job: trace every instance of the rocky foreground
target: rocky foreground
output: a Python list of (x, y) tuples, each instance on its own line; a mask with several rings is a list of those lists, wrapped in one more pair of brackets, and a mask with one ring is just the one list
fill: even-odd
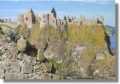
[(1, 79), (10, 80), (24, 80), (29, 79), (50, 80), (62, 80), (85, 79), (89, 79), (94, 80), (92, 79), (103, 80), (116, 80), (117, 78), (117, 74), (116, 76), (117, 71), (116, 56), (113, 56), (110, 51), (109, 46), (109, 39), (107, 35), (104, 30), (104, 26), (102, 25), (94, 24), (96, 25), (83, 25), (79, 26), (74, 24), (67, 24), (67, 27), (65, 27), (64, 31), (52, 28), (53, 27), (49, 26), (45, 28), (39, 28), (38, 24), (34, 24), (32, 29), (30, 30), (25, 27), (25, 26), (21, 25), (12, 31), (12, 29), (8, 30), (9, 28), (4, 31), (4, 28), (0, 27), (0, 77)]

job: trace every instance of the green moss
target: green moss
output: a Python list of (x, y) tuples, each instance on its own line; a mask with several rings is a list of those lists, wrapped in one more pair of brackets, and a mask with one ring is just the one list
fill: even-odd
[(52, 59), (53, 60), (49, 60), (49, 63), (53, 65), (56, 70), (58, 70), (62, 67), (62, 63), (57, 63), (56, 60)]
[(45, 58), (43, 54), (43, 52), (40, 52), (42, 51), (38, 49), (37, 55), (37, 59), (38, 61), (42, 62), (46, 59)]

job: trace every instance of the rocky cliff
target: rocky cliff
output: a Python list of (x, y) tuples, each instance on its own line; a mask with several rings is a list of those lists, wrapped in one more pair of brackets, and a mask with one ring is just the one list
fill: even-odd
[(79, 25), (74, 23), (70, 24), (66, 24), (67, 26), (63, 27), (64, 31), (60, 31), (59, 29), (56, 29), (51, 26), (50, 25), (46, 27), (41, 29), (39, 26), (39, 23), (35, 23), (37, 24), (33, 24), (32, 29), (30, 30), (24, 25), (20, 25), (14, 30), (16, 31), (11, 31), (12, 36), (7, 33), (8, 32), (3, 32), (3, 28), (0, 28), (0, 77), (1, 79), (10, 80), (15, 80), (13, 79), (20, 80), (32, 79), (49, 80), (59, 80), (70, 79), (68, 80), (77, 79), (91, 79), (106, 80), (104, 79), (111, 80), (116, 80), (117, 76), (116, 75), (117, 66), (116, 61), (116, 56), (112, 56), (109, 49), (109, 44), (107, 40), (109, 40), (109, 38), (105, 36), (107, 35), (104, 29), (104, 25), (100, 24)]

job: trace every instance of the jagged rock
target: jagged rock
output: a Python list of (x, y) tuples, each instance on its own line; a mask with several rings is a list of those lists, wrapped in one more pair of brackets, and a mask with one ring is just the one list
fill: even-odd
[(17, 57), (17, 59), (28, 62), (30, 62), (34, 61), (35, 64), (35, 57), (30, 56), (24, 53), (19, 53)]
[(8, 72), (13, 73), (19, 73), (20, 71), (20, 67), (19, 62), (11, 62), (7, 64), (6, 67), (6, 72), (7, 72), (10, 73)]
[(11, 59), (16, 60), (17, 55), (18, 51), (16, 47), (16, 44), (14, 43), (9, 43), (8, 48), (9, 52), (12, 56)]
[(3, 54), (1, 60), (2, 58), (2, 61), (8, 60), (9, 58), (9, 61), (11, 57), (12, 59), (12, 56), (8, 50), (5, 50), (7, 51)]
[(73, 49), (72, 47), (72, 54), (71, 54), (73, 58), (75, 61), (79, 61), (80, 59), (80, 57), (84, 51), (85, 51), (87, 47), (85, 46), (76, 45)]
[(64, 43), (61, 41), (57, 41), (59, 42), (56, 42), (48, 44), (49, 45), (45, 52), (44, 51), (44, 56), (48, 59), (55, 59), (57, 63), (58, 62), (62, 62), (63, 61), (64, 53)]
[(1, 60), (3, 61), (7, 59), (14, 60), (16, 60), (17, 53), (17, 49), (16, 49), (15, 45), (16, 44), (12, 45), (13, 43), (10, 43), (5, 46), (2, 46), (1, 51), (2, 55), (0, 56), (2, 56)]
[(23, 61), (30, 62), (32, 62), (32, 57), (26, 54), (23, 54)]
[(25, 50), (27, 46), (27, 42), (21, 35), (21, 37), (17, 42), (17, 49), (20, 51), (25, 51)]
[(23, 53), (19, 53), (17, 56), (18, 61), (19, 60), (22, 60), (23, 58)]

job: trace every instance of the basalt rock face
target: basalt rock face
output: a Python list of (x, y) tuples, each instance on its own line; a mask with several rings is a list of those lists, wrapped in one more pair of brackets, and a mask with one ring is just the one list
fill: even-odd
[[(0, 77), (1, 79), (10, 80), (25, 80), (29, 79), (50, 80), (62, 80), (67, 79), (71, 80), (76, 79), (92, 79), (105, 80), (103, 79), (112, 80), (116, 80), (117, 76), (116, 69), (116, 57), (111, 55), (109, 51), (107, 43), (105, 39), (105, 33), (104, 28), (100, 25), (83, 25), (79, 26), (76, 24), (67, 24), (67, 31), (62, 32), (57, 29), (53, 28), (50, 26), (41, 29), (38, 25), (37, 23), (33, 25), (32, 29), (27, 31), (19, 29), (13, 32), (17, 34), (15, 34), (15, 37), (17, 41), (13, 41), (12, 39), (7, 39), (11, 36), (7, 36), (3, 33), (1, 33), (2, 37), (0, 39)], [(20, 28), (25, 28), (21, 26), (20, 26)], [(22, 32), (27, 32), (25, 33)]]

